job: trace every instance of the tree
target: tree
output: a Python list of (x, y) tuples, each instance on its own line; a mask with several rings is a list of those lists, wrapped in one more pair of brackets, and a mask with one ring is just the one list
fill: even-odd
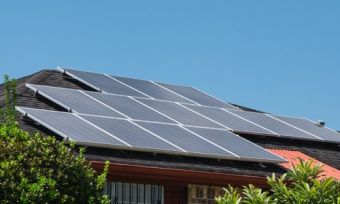
[(63, 142), (57, 141), (54, 137), (46, 136), (37, 133), (32, 135), (20, 129), (18, 124), (15, 120), (15, 81), (5, 77), (6, 106), (1, 109), (0, 140), (0, 203), (108, 203), (108, 197), (103, 195), (103, 188), (108, 168), (107, 163), (103, 172), (99, 174), (93, 170), (90, 163), (84, 159), (84, 148), (78, 148), (73, 144), (67, 145)]
[(0, 111), (1, 116), (0, 121), (8, 126), (16, 125), (15, 116), (16, 95), (16, 80), (14, 79), (10, 79), (8, 75), (5, 75), (4, 78), (4, 85), (5, 101), (5, 105)]
[(276, 204), (315, 204), (313, 203), (332, 204), (336, 203), (340, 204), (340, 182), (332, 178), (326, 178), (322, 180), (319, 179), (322, 172), (320, 165), (313, 166), (311, 161), (304, 161), (300, 160), (300, 163), (287, 173), (277, 178), (274, 173), (271, 177), (267, 177), (267, 181), (270, 187), (270, 191), (264, 191), (251, 185), (243, 187), (242, 193), (240, 194), (238, 189), (231, 186), (224, 188), (225, 194), (215, 199), (218, 204), (267, 204), (271, 203)]

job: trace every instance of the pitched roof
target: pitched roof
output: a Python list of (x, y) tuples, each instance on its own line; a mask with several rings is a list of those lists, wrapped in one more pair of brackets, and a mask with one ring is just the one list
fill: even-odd
[[(267, 164), (263, 165), (255, 162), (227, 161), (222, 161), (211, 159), (206, 159), (189, 157), (185, 157), (157, 154), (157, 155), (146, 153), (98, 148), (88, 147), (86, 156), (90, 159), (103, 160), (108, 160), (115, 162), (128, 163), (142, 165), (150, 165), (162, 167), (187, 169), (211, 172), (221, 172), (250, 175), (266, 176), (273, 172), (282, 173), (286, 171), (280, 166), (272, 164)], [(66, 88), (71, 88), (85, 90), (93, 90), (93, 89), (65, 75), (58, 71), (52, 70), (43, 70), (30, 76), (18, 79), (17, 94), (18, 94), (17, 105), (20, 106), (53, 110), (66, 111), (65, 109), (48, 100), (37, 95), (25, 86), (25, 83), (54, 86)], [(340, 153), (337, 145), (331, 144), (326, 145), (318, 142), (294, 141), (288, 139), (263, 137), (259, 136), (244, 135), (242, 136), (264, 147), (268, 148), (291, 149), (289, 150), (299, 149), (316, 159), (339, 169), (340, 167)], [(40, 125), (30, 120), (20, 118), (19, 122), (22, 128), (30, 132), (34, 132), (38, 131), (46, 134), (58, 136), (54, 133)], [(0, 94), (0, 106), (4, 104), (3, 96)], [(250, 111), (254, 110), (239, 106), (242, 109)], [(0, 92), (3, 88), (3, 85), (0, 85)]]

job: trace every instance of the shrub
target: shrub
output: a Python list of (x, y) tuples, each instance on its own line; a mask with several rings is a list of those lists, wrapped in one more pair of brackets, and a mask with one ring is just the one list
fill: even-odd
[(313, 166), (311, 161), (304, 161), (300, 160), (300, 163), (287, 173), (278, 178), (274, 174), (266, 179), (270, 187), (270, 191), (264, 191), (251, 185), (243, 187), (242, 193), (240, 194), (238, 189), (230, 186), (224, 189), (225, 194), (215, 199), (218, 204), (251, 204), (249, 203), (262, 204), (272, 203), (275, 204), (315, 204), (313, 203), (332, 204), (336, 203), (340, 204), (340, 182), (332, 178), (328, 178), (321, 180), (319, 178), (322, 172), (320, 165)]
[(97, 174), (92, 168), (90, 163), (84, 159), (84, 148), (76, 148), (74, 144), (68, 145), (56, 140), (54, 137), (46, 136), (37, 133), (32, 135), (20, 129), (15, 119), (15, 113), (14, 109), (15, 99), (15, 81), (10, 81), (6, 76), (6, 106), (2, 108), (0, 131), (0, 203), (108, 203), (108, 198), (102, 195), (105, 179), (108, 169), (107, 163), (101, 175)]

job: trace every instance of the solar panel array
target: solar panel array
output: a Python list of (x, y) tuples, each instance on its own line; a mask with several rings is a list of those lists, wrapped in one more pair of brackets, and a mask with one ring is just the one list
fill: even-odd
[(94, 92), (30, 84), (25, 85), (32, 90), (66, 109), (71, 113), (49, 111), (18, 107), (19, 111), (60, 135), (75, 141), (79, 144), (144, 151), (227, 159), (277, 163), (285, 160), (250, 142), (233, 133), (280, 137), (284, 137), (305, 140), (323, 141), (340, 143), (340, 134), (325, 127), (318, 126), (312, 121), (305, 119), (286, 117), (254, 112), (244, 111), (228, 103), (222, 101), (194, 88), (148, 81), (80, 71), (68, 69), (64, 69), (63, 72), (98, 91)]
[[(179, 155), (185, 155), (210, 158), (266, 162), (276, 163), (285, 161), (284, 159), (271, 153), (256, 145), (230, 132), (223, 130), (200, 128), (192, 128), (188, 129), (180, 125), (163, 123), (155, 123), (147, 121), (137, 121), (129, 119), (101, 116), (87, 115), (76, 113), (62, 112), (20, 107), (16, 109), (30, 118), (53, 131), (68, 140), (77, 142), (77, 144), (98, 147), (103, 147), (137, 151), (142, 151), (158, 153), (163, 153)], [(242, 149), (246, 149), (251, 152), (242, 151)], [(214, 143), (224, 141), (220, 144)], [(234, 147), (233, 143), (237, 144)]]
[[(131, 146), (135, 150), (143, 149), (146, 151), (175, 153), (164, 147), (170, 145), (183, 151), (178, 153), (217, 158), (237, 159), (251, 161), (279, 162), (283, 160), (262, 148), (228, 131), (224, 127), (219, 125), (211, 120), (204, 117), (175, 102), (168, 102), (151, 99), (134, 98), (130, 96), (123, 96), (55, 87), (27, 84), (27, 86), (41, 95), (53, 101), (68, 110), (72, 111), (74, 115), (78, 116), (77, 121), (81, 118), (101, 130), (119, 138)], [(247, 148), (237, 148), (231, 151), (229, 146), (236, 146), (239, 145)], [(31, 109), (20, 108), (30, 116)], [(237, 141), (236, 145), (227, 142), (230, 141)], [(251, 149), (253, 153), (249, 154), (245, 153)], [(215, 144), (214, 140), (224, 143)], [(150, 138), (150, 134), (154, 136), (152, 141)], [(90, 106), (92, 110), (85, 109)], [(74, 124), (78, 122), (71, 122), (68, 124)], [(45, 115), (44, 111), (39, 115)], [(71, 135), (66, 132), (65, 135)], [(252, 155), (260, 155), (255, 157)], [(155, 147), (159, 144), (158, 148)]]
[(91, 87), (98, 91), (105, 93), (109, 93), (121, 95), (138, 97), (149, 98), (168, 101), (192, 104), (198, 104), (208, 106), (218, 107), (232, 109), (238, 109), (238, 108), (228, 103), (224, 102), (205, 93), (196, 89), (190, 87), (173, 85), (144, 80), (113, 76), (106, 74), (101, 74), (89, 72), (80, 71), (71, 69), (60, 69), (65, 73), (70, 76)]

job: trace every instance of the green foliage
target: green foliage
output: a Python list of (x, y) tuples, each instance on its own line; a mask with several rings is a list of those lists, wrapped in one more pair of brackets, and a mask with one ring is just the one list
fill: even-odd
[(16, 125), (15, 116), (16, 95), (16, 80), (14, 79), (10, 79), (8, 75), (5, 75), (4, 78), (4, 82), (5, 102), (5, 107), (2, 108), (0, 112), (1, 118), (2, 123), (4, 123), (9, 126), (10, 125)]
[(312, 204), (316, 203), (323, 204), (340, 204), (340, 182), (331, 178), (327, 178), (322, 180), (318, 179), (322, 173), (321, 166), (313, 166), (311, 161), (302, 161), (301, 159), (299, 164), (295, 166), (292, 170), (278, 178), (274, 174), (266, 179), (270, 187), (270, 191), (264, 191), (251, 185), (243, 188), (242, 193), (229, 186), (228, 189), (224, 189), (225, 193), (224, 196), (215, 199), (217, 204), (270, 204)]
[(224, 192), (225, 190), (225, 195), (223, 197), (219, 196), (220, 197), (215, 198), (217, 204), (237, 204), (241, 203), (241, 199), (242, 199), (240, 195), (239, 194), (238, 189), (233, 187), (230, 185), (228, 185), (228, 188), (223, 188)]
[[(32, 135), (20, 129), (18, 125), (15, 121), (15, 96), (6, 96), (6, 106), (2, 110), (2, 117), (0, 127), (0, 203), (108, 203), (108, 197), (102, 195), (105, 180), (108, 170), (108, 163), (106, 163), (104, 170), (100, 175), (92, 169), (91, 164), (85, 160), (83, 148), (76, 148), (74, 144), (67, 145), (62, 142), (58, 141), (53, 137), (49, 137), (38, 134)], [(15, 91), (11, 90), (16, 86), (6, 84), (6, 95), (15, 94)], [(11, 81), (6, 77), (6, 82)]]
[(271, 197), (268, 196), (268, 192), (263, 192), (262, 189), (257, 188), (254, 186), (250, 184), (249, 186), (243, 188), (243, 203), (248, 204), (266, 204), (271, 203)]

